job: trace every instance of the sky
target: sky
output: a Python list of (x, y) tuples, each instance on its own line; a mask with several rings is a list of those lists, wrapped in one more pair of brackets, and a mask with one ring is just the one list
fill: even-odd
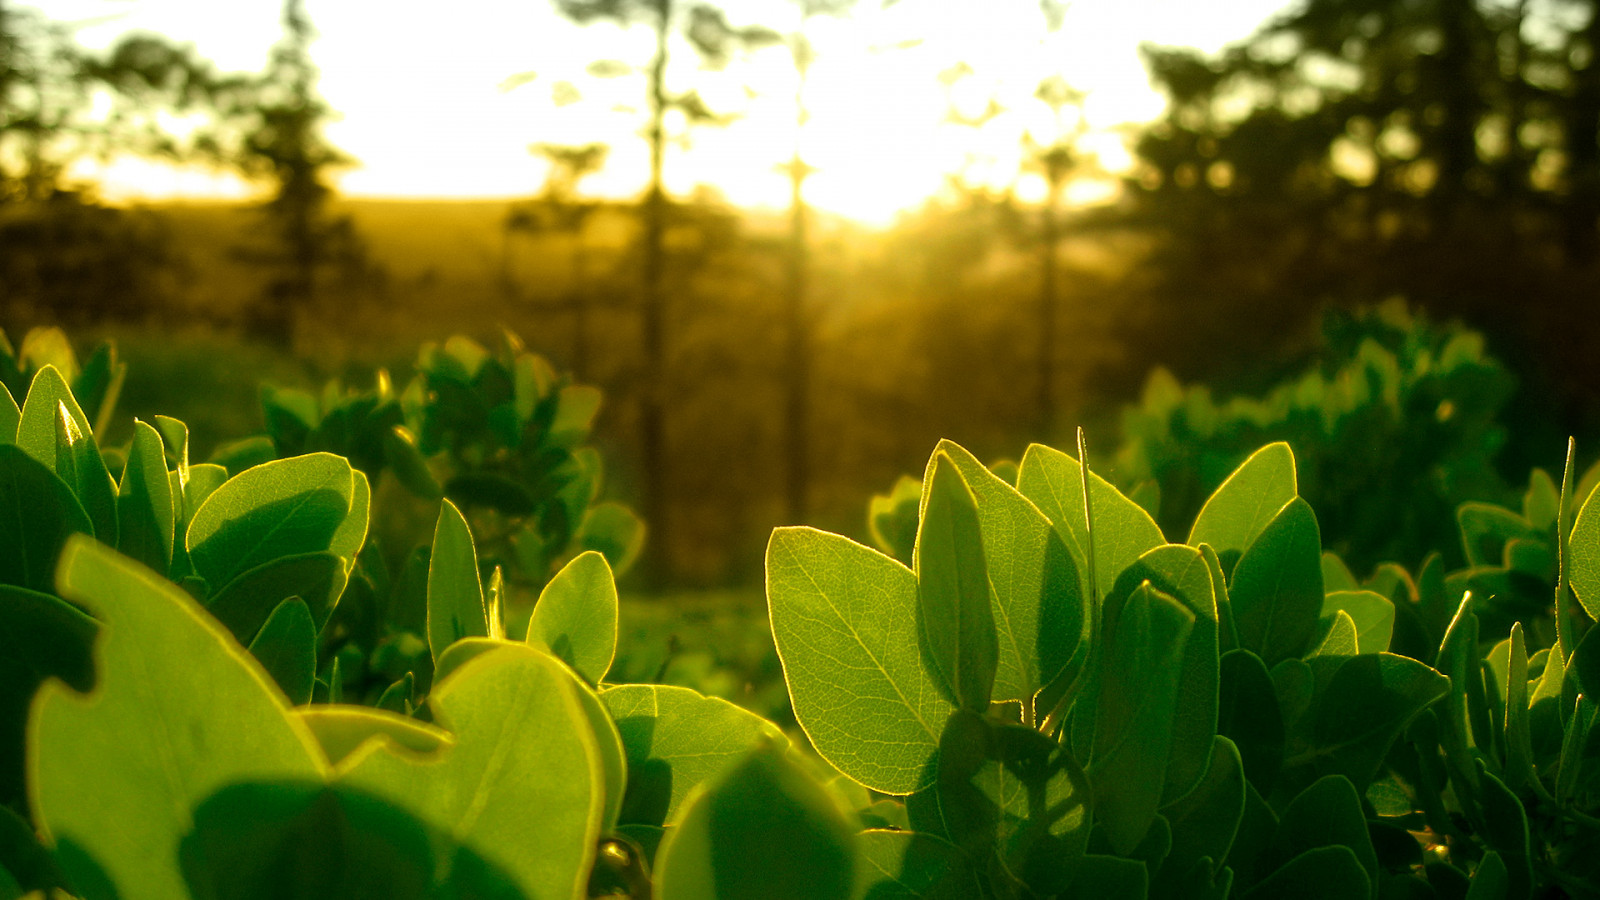
[[(806, 31), (817, 55), (803, 93), (811, 117), (800, 138), (803, 158), (817, 171), (807, 182), (807, 199), (821, 209), (880, 224), (938, 192), (950, 172), (964, 171), (970, 183), (1014, 186), (1026, 200), (1043, 195), (1042, 181), (1019, 171), (1024, 133), (1047, 144), (1076, 120), (1059, 120), (1033, 96), (1040, 79), (1056, 75), (1086, 94), (1081, 147), (1110, 172), (1127, 168), (1127, 126), (1159, 116), (1165, 100), (1150, 86), (1137, 50), (1140, 42), (1193, 46), (1211, 53), (1247, 36), (1282, 7), (1284, 0), (1072, 0), (1058, 31), (1049, 32), (1036, 0), (901, 0), (884, 10), (877, 0), (862, 0), (850, 18), (812, 18)], [(545, 0), (305, 0), (319, 36), (311, 51), (321, 70), (320, 92), (341, 117), (325, 129), (330, 140), (360, 162), (334, 179), (342, 193), (364, 197), (513, 197), (537, 193), (547, 169), (530, 144), (607, 142), (613, 147), (606, 168), (583, 183), (590, 195), (621, 197), (636, 194), (647, 180), (643, 74), (598, 79), (585, 71), (595, 59), (616, 59), (642, 70), (653, 48), (648, 28), (571, 24)], [(716, 111), (738, 116), (724, 128), (671, 126), (675, 140), (665, 164), (668, 189), (680, 193), (708, 183), (739, 205), (780, 209), (788, 202), (787, 177), (778, 171), (796, 146), (796, 76), (787, 49), (773, 46), (736, 59), (722, 72), (701, 71), (687, 44), (676, 45), (669, 87), (698, 90)], [(81, 45), (104, 48), (129, 31), (155, 32), (189, 45), (224, 71), (260, 71), (281, 33), (279, 0), (36, 0), (28, 4), (56, 21), (74, 23)], [(125, 201), (248, 196), (253, 188), (214, 172), (121, 160), (79, 173), (99, 180), (108, 199)], [(792, 33), (800, 19), (790, 0), (725, 0), (729, 20)], [(992, 101), (1005, 111), (980, 130), (948, 123), (951, 106), (970, 116)], [(1106, 193), (1109, 182), (1086, 179), (1068, 197), (1087, 203)], [(940, 79), (961, 62), (971, 70), (963, 79)]]

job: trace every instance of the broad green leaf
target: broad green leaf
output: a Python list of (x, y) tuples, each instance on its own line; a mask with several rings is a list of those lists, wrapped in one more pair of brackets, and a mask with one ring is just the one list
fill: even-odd
[(555, 416), (549, 427), (548, 439), (554, 443), (566, 446), (575, 446), (587, 438), (603, 398), (599, 389), (589, 385), (571, 385), (561, 388), (558, 397)]
[(1152, 587), (1180, 602), (1196, 619), (1182, 650), (1178, 700), (1173, 722), (1171, 753), (1164, 778), (1163, 803), (1187, 794), (1205, 774), (1217, 725), (1219, 661), (1217, 608), (1212, 574), (1200, 552), (1188, 546), (1168, 544), (1148, 551), (1123, 573), (1108, 600), (1107, 609), (1119, 608), (1124, 599), (1142, 582), (1148, 581)]
[(1591, 698), (1600, 698), (1600, 628), (1591, 628), (1579, 642), (1573, 654), (1571, 663), (1577, 681), (1584, 695)]
[(1242, 895), (1242, 900), (1349, 900), (1370, 895), (1369, 878), (1358, 857), (1350, 848), (1343, 846), (1325, 846), (1305, 851), (1285, 864)]
[(1209, 766), (1199, 784), (1186, 796), (1160, 811), (1171, 827), (1172, 844), (1157, 880), (1163, 883), (1186, 872), (1204, 858), (1219, 861), (1227, 857), (1244, 813), (1245, 795), (1245, 779), (1242, 761), (1237, 747), (1226, 737), (1217, 734)]
[(661, 685), (622, 685), (606, 689), (599, 695), (620, 734), (629, 776), (620, 819), (626, 824), (675, 825), (691, 790), (727, 771), (763, 740), (782, 741), (782, 734), (775, 725), (720, 698), (707, 697), (687, 688)]
[(1115, 623), (1108, 623), (1107, 648), (1101, 661), (1097, 717), (1089, 776), (1094, 788), (1094, 812), (1118, 855), (1130, 853), (1145, 833), (1155, 815), (1161, 797), (1179, 696), (1179, 681), (1184, 646), (1194, 626), (1195, 614), (1170, 597), (1144, 583), (1130, 595)]
[(992, 596), (975, 498), (948, 455), (936, 452), (925, 481), (927, 494), (918, 532), (915, 557), (918, 599), (918, 631), (924, 656), (952, 702), (980, 713), (988, 708), (998, 663), (999, 649), (994, 612), (1000, 601)]
[(279, 604), (266, 621), (249, 645), (250, 652), (284, 692), (292, 706), (310, 703), (317, 662), (317, 631), (307, 605), (299, 597), (291, 597)]
[(1522, 900), (1531, 896), (1532, 872), (1530, 829), (1526, 809), (1521, 801), (1502, 781), (1486, 770), (1479, 760), (1480, 798), (1483, 809), (1483, 828), (1481, 836), (1491, 849), (1498, 852), (1506, 868), (1507, 897)]
[(1456, 513), (1465, 552), (1469, 566), (1495, 566), (1502, 564), (1506, 543), (1518, 539), (1543, 539), (1544, 532), (1510, 510), (1492, 504), (1469, 502), (1461, 505)]
[(72, 534), (92, 534), (92, 524), (68, 486), (48, 468), (15, 445), (0, 445), (0, 527), (6, 538), (0, 540), (0, 582), (46, 593), (55, 591), (55, 565), (63, 547)]
[(194, 897), (239, 900), (431, 900), (444, 897), (522, 898), (508, 874), (444, 837), (404, 811), (378, 799), (343, 787), (318, 784), (273, 782), (233, 784), (210, 797), (196, 810), (194, 830), (184, 838), (180, 850), (184, 876)]
[(434, 537), (428, 572), (427, 591), (427, 630), (429, 646), (436, 661), (448, 646), (463, 637), (487, 636), (487, 615), (474, 542), (466, 520), (450, 499), (442, 500)]
[(767, 549), (767, 591), (774, 640), (785, 674), (796, 718), (820, 754), (839, 770), (869, 788), (891, 794), (908, 794), (933, 783), (940, 732), (953, 709), (922, 662), (916, 627), (916, 576), (901, 564), (845, 538), (807, 528), (775, 529)]
[(1348, 614), (1355, 629), (1358, 653), (1374, 653), (1388, 651), (1394, 630), (1396, 611), (1393, 602), (1376, 592), (1361, 590), (1335, 590), (1326, 594), (1321, 609), (1322, 616), (1327, 617), (1337, 610), (1341, 610)]
[[(1479, 622), (1471, 607), (1471, 597), (1463, 598), (1447, 630), (1436, 659), (1440, 672), (1450, 680), (1449, 697), (1441, 711), (1441, 743), (1454, 777), (1464, 779), (1475, 789), (1477, 769), (1469, 749), (1474, 742), (1487, 742), (1491, 739), (1479, 652)], [(1473, 723), (1472, 718), (1481, 718), (1480, 722)]]
[(174, 500), (165, 460), (165, 451), (159, 432), (147, 423), (135, 420), (135, 431), (119, 491), (117, 506), (119, 521), (118, 550), (164, 575), (170, 570), (176, 526)]
[(1080, 863), (1069, 896), (1073, 897), (1094, 898), (1098, 900), (1145, 900), (1149, 891), (1149, 876), (1147, 866), (1141, 861), (1105, 855), (1088, 855)]
[(1329, 593), (1360, 590), (1360, 584), (1343, 560), (1336, 554), (1330, 551), (1324, 551), (1321, 558), (1323, 577), (1325, 588)]
[(1234, 650), (1223, 655), (1220, 662), (1220, 695), (1217, 732), (1237, 745), (1246, 778), (1260, 790), (1270, 790), (1282, 763), (1285, 744), (1285, 726), (1270, 674), (1258, 656), (1247, 650)]
[(1569, 801), (1577, 787), (1584, 769), (1591, 760), (1585, 756), (1584, 751), (1596, 719), (1596, 705), (1585, 696), (1574, 699), (1573, 712), (1567, 720), (1560, 753), (1556, 789), (1556, 796), (1559, 802), (1565, 803)]
[(1335, 609), (1331, 615), (1324, 618), (1327, 627), (1320, 642), (1307, 656), (1307, 660), (1315, 658), (1327, 661), (1352, 657), (1358, 654), (1358, 643), (1357, 626), (1349, 614), (1341, 609)]
[(358, 748), (369, 740), (377, 739), (390, 742), (418, 754), (431, 754), (454, 744), (454, 738), (447, 732), (431, 724), (373, 707), (319, 704), (294, 709), (292, 714), (308, 727), (322, 748), (332, 766), (338, 766)]
[(22, 406), (16, 442), (25, 452), (54, 472), (57, 468), (58, 418), (62, 408), (82, 435), (92, 436), (92, 428), (61, 374), (54, 366), (47, 365), (36, 372)]
[(1499, 854), (1491, 850), (1485, 855), (1474, 871), (1470, 886), (1465, 895), (1464, 900), (1507, 900), (1511, 897), (1509, 873), (1505, 864)]
[[(58, 678), (81, 693), (91, 690), (96, 680), (91, 648), (99, 627), (95, 621), (58, 597), (14, 586), (0, 584), (0, 806), (10, 805), (17, 809), (26, 809), (25, 730), (30, 703), (39, 685), (49, 678)], [(0, 852), (0, 865), (6, 862), (4, 854)]]
[(1064, 746), (1026, 725), (993, 725), (990, 758), (971, 780), (987, 802), (982, 818), (995, 820), (994, 847), (1007, 872), (1041, 895), (1057, 894), (1069, 887), (1076, 865), (1086, 851), (1092, 821), (1090, 788), (1083, 773)]
[(938, 448), (959, 472), (976, 501), (985, 564), (993, 595), (993, 620), (998, 640), (998, 655), (993, 700), (1013, 700), (1031, 707), (1033, 696), (1085, 657), (1086, 606), (1077, 569), (1063, 540), (1036, 506), (958, 445), (942, 440)]
[(1292, 498), (1244, 552), (1232, 574), (1229, 595), (1240, 645), (1257, 653), (1270, 668), (1284, 659), (1301, 657), (1313, 639), (1324, 598), (1321, 569), (1320, 533), (1313, 512), (1303, 499)]
[(592, 687), (583, 681), (579, 675), (568, 667), (567, 671), (596, 742), (604, 798), (600, 828), (603, 833), (610, 833), (617, 827), (621, 814), (628, 782), (627, 755), (617, 726), (611, 718), (606, 706)]
[(1209, 497), (1197, 517), (1186, 543), (1196, 546), (1202, 543), (1210, 544), (1224, 561), (1225, 571), (1234, 568), (1229, 562), (1247, 551), (1286, 505), (1297, 497), (1296, 463), (1289, 444), (1278, 442), (1262, 447), (1245, 460)]
[(281, 694), (246, 652), (181, 590), (93, 541), (80, 537), (67, 546), (60, 564), (59, 587), (64, 597), (90, 608), (106, 625), (97, 649), (98, 679), (94, 693), (79, 696), (58, 682), (46, 682), (34, 703), (30, 725), (31, 804), (48, 841), (57, 846), (73, 845), (79, 852), (63, 857), (70, 876), (94, 877), (90, 864), (115, 883), (122, 899), (185, 897), (178, 856), (179, 839), (190, 830), (192, 810), (219, 788), (242, 780), (321, 780), (320, 752), (308, 731), (289, 716)]
[(981, 895), (981, 891), (965, 855), (953, 845), (936, 836), (904, 830), (867, 830), (857, 836), (861, 862), (859, 882), (854, 895), (855, 900), (963, 900)]
[(1235, 882), (1241, 893), (1267, 875), (1268, 849), (1278, 824), (1277, 816), (1251, 782), (1245, 784), (1243, 813), (1226, 859), (1222, 862), (1235, 873)]
[(655, 879), (656, 897), (666, 900), (851, 900), (858, 863), (857, 839), (846, 812), (829, 792), (790, 761), (780, 748), (770, 745), (759, 748), (692, 797), (678, 825), (669, 830), (658, 852)]
[[(345, 459), (323, 452), (274, 461), (248, 470), (218, 486), (193, 512), (185, 537), (193, 570), (213, 586), (223, 586), (244, 572), (284, 556), (328, 550), (333, 539), (349, 515), (354, 491), (353, 470)], [(191, 485), (201, 466), (192, 466)]]
[(347, 562), (333, 553), (325, 551), (280, 557), (243, 573), (210, 596), (207, 606), (208, 611), (243, 643), (252, 640), (274, 610), (286, 599), (296, 597), (305, 602), (317, 631), (325, 624), (348, 581)]
[(56, 407), (56, 474), (71, 488), (90, 517), (96, 537), (109, 546), (117, 546), (117, 531), (116, 489), (94, 439), (76, 423), (63, 402)]
[(622, 504), (608, 501), (591, 505), (586, 509), (574, 539), (575, 545), (585, 550), (597, 551), (603, 554), (614, 573), (625, 573), (636, 561), (644, 545), (647, 530), (644, 522), (629, 508)]
[(1600, 498), (1600, 491), (1595, 491), (1584, 501), (1572, 528), (1569, 544), (1568, 577), (1569, 584), (1586, 612), (1591, 618), (1600, 619)]
[(1369, 884), (1365, 894), (1375, 896), (1379, 869), (1377, 856), (1372, 844), (1360, 798), (1354, 785), (1343, 776), (1331, 775), (1319, 779), (1296, 796), (1283, 813), (1269, 851), (1275, 862), (1286, 864), (1302, 854), (1319, 847), (1340, 846), (1352, 851), (1365, 873)]
[(327, 549), (353, 563), (365, 540), (368, 531), (371, 496), (370, 485), (366, 475), (358, 469), (352, 469), (352, 491), (349, 511), (330, 541)]
[[(1018, 490), (1038, 507), (1051, 521), (1074, 556), (1085, 579), (1088, 541), (1081, 473), (1077, 461), (1069, 455), (1035, 443), (1027, 449), (1018, 473)], [(1095, 596), (1103, 598), (1111, 591), (1119, 574), (1145, 552), (1166, 542), (1160, 530), (1148, 513), (1091, 470), (1089, 479), (1095, 519)]]
[(1387, 653), (1352, 657), (1337, 670), (1322, 697), (1317, 698), (1311, 732), (1313, 746), (1285, 763), (1289, 766), (1310, 761), (1321, 774), (1343, 774), (1356, 784), (1367, 784), (1387, 754), (1391, 744), (1412, 717), (1449, 691), (1449, 680), (1435, 670), (1415, 660)]
[(527, 643), (547, 649), (570, 665), (592, 685), (601, 684), (611, 666), (617, 642), (618, 599), (611, 569), (600, 553), (589, 551), (579, 555), (560, 570), (541, 592), (529, 623)]
[(873, 496), (869, 501), (868, 516), (869, 534), (876, 549), (898, 560), (908, 566), (912, 565), (922, 492), (922, 481), (903, 474), (887, 494)]
[(338, 783), (382, 797), (437, 828), (512, 876), (528, 897), (581, 897), (594, 858), (605, 801), (604, 773), (597, 743), (577, 693), (580, 687), (555, 657), (509, 642), (502, 649), (477, 657), (435, 687), (428, 701), (436, 723), (452, 733), (456, 743), (429, 757), (419, 757), (380, 740), (364, 744), (346, 759)]
[(21, 410), (10, 391), (4, 384), (0, 382), (0, 443), (16, 444), (18, 428), (21, 418)]

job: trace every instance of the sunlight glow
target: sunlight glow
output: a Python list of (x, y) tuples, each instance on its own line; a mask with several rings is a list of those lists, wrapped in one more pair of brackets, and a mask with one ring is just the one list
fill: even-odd
[[(1125, 172), (1132, 161), (1119, 128), (1159, 115), (1165, 101), (1150, 88), (1136, 51), (1139, 41), (1188, 44), (1212, 51), (1243, 37), (1279, 8), (1281, 0), (1197, 4), (1176, 0), (1076, 0), (1058, 34), (1047, 33), (1036, 0), (903, 0), (887, 9), (865, 1), (849, 20), (813, 19), (809, 31), (817, 57), (804, 93), (812, 117), (800, 141), (804, 158), (815, 170), (806, 195), (818, 208), (879, 225), (941, 191), (953, 173), (973, 187), (1023, 190), (1025, 200), (1043, 196), (1036, 179), (1024, 178), (1023, 134), (1047, 144), (1056, 138), (1056, 118), (1033, 94), (1041, 79), (1056, 74), (1086, 94), (1080, 152), (1102, 173)], [(361, 162), (336, 178), (340, 189), (351, 196), (428, 197), (515, 197), (538, 192), (547, 167), (528, 147), (537, 142), (611, 144), (607, 167), (584, 183), (596, 197), (636, 196), (647, 180), (647, 147), (639, 137), (645, 100), (643, 77), (597, 78), (584, 71), (592, 60), (617, 59), (642, 67), (652, 50), (648, 29), (572, 25), (539, 0), (459, 0), (447, 8), (424, 0), (308, 0), (307, 9), (321, 36), (312, 50), (322, 69), (321, 92), (342, 117), (327, 128), (328, 138)], [(790, 190), (781, 170), (795, 146), (795, 74), (784, 46), (755, 51), (722, 72), (699, 72), (685, 43), (668, 77), (675, 92), (695, 87), (713, 108), (739, 116), (725, 128), (675, 126), (665, 168), (669, 190), (684, 193), (708, 183), (738, 205), (780, 209)], [(278, 0), (36, 0), (34, 5), (52, 19), (77, 23), (80, 43), (102, 48), (129, 30), (155, 31), (192, 45), (224, 70), (260, 70), (280, 32)], [(101, 193), (114, 201), (246, 197), (253, 191), (234, 177), (121, 159), (73, 171), (102, 181)], [(729, 20), (789, 31), (798, 17), (787, 0), (729, 0)], [(1115, 183), (1102, 174), (1068, 190), (1070, 203), (1102, 202), (1115, 193)], [(962, 116), (976, 117), (991, 107), (1000, 111), (980, 129), (946, 122), (952, 104)], [(945, 86), (939, 76), (962, 62), (972, 73)], [(524, 85), (504, 91), (508, 78), (531, 72)]]

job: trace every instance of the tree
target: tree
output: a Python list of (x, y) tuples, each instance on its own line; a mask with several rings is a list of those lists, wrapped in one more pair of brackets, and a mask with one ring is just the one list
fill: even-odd
[[(667, 491), (668, 473), (664, 393), (667, 389), (665, 317), (665, 279), (668, 202), (662, 178), (668, 140), (666, 120), (669, 110), (680, 110), (692, 124), (722, 121), (694, 91), (672, 94), (667, 79), (673, 35), (680, 31), (705, 62), (713, 66), (723, 66), (737, 48), (770, 42), (775, 37), (766, 28), (733, 28), (721, 10), (703, 3), (685, 3), (681, 0), (553, 0), (560, 13), (580, 24), (607, 20), (625, 26), (642, 24), (651, 28), (655, 37), (653, 54), (646, 68), (647, 120), (644, 134), (650, 149), (649, 179), (643, 206), (643, 253), (641, 311), (642, 362), (639, 419), (645, 485), (644, 516), (654, 529), (667, 529)], [(651, 579), (661, 577), (660, 541), (647, 546), (644, 570)], [(604, 60), (592, 67), (593, 72), (622, 74), (633, 70), (625, 64)]]
[(321, 129), (332, 113), (315, 89), (319, 73), (308, 51), (315, 34), (302, 0), (286, 0), (284, 7), (285, 36), (274, 49), (266, 71), (259, 79), (239, 86), (237, 110), (247, 122), (238, 155), (239, 166), (248, 176), (272, 181), (275, 192), (264, 208), (273, 249), (249, 255), (273, 271), (252, 320), (252, 329), (262, 337), (284, 346), (292, 343), (298, 318), (316, 303), (319, 272), (331, 266), (360, 267), (365, 255), (349, 217), (332, 215), (327, 208), (332, 192), (326, 181), (328, 171), (353, 161), (326, 140)]
[[(1153, 237), (1155, 249), (1145, 268), (1155, 281), (1145, 317), (1129, 319), (1125, 339), (1158, 352), (1187, 377), (1214, 377), (1228, 358), (1262, 360), (1289, 335), (1311, 336), (1319, 305), (1369, 303), (1398, 294), (1442, 316), (1460, 315), (1497, 337), (1505, 354), (1569, 365), (1568, 384), (1595, 370), (1587, 349), (1600, 334), (1562, 324), (1582, 319), (1571, 300), (1600, 288), (1600, 7), (1590, 0), (1538, 6), (1454, 0), (1390, 3), (1373, 0), (1310, 0), (1217, 58), (1165, 47), (1144, 49), (1152, 78), (1170, 97), (1168, 112), (1139, 141), (1140, 170), (1129, 183), (1131, 221)], [(1271, 376), (1270, 362), (1254, 374)]]
[[(563, 145), (540, 143), (533, 146), (534, 152), (548, 160), (550, 166), (541, 195), (537, 200), (515, 206), (508, 214), (504, 224), (507, 240), (513, 233), (552, 233), (566, 236), (571, 246), (569, 287), (562, 305), (573, 314), (572, 369), (576, 377), (583, 378), (589, 375), (589, 333), (588, 320), (593, 292), (587, 283), (589, 274), (584, 226), (600, 205), (579, 195), (579, 186), (585, 178), (603, 167), (610, 148), (603, 144)], [(514, 299), (517, 291), (510, 265), (509, 243), (502, 276), (508, 292)]]

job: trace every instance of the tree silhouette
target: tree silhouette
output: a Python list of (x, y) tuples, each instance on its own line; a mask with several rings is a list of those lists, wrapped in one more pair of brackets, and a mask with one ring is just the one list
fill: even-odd
[[(776, 37), (765, 28), (734, 28), (720, 9), (704, 3), (685, 3), (680, 0), (554, 0), (558, 11), (580, 25), (605, 20), (625, 26), (646, 25), (654, 32), (654, 51), (646, 68), (647, 121), (644, 133), (650, 150), (650, 171), (643, 211), (644, 226), (641, 313), (642, 363), (639, 416), (642, 463), (645, 475), (644, 517), (655, 529), (666, 529), (668, 468), (665, 415), (667, 382), (665, 319), (666, 232), (668, 221), (668, 202), (662, 177), (668, 137), (665, 121), (669, 110), (680, 110), (691, 124), (723, 121), (694, 91), (674, 95), (668, 88), (667, 78), (673, 35), (680, 32), (706, 64), (722, 66), (738, 48), (772, 42)], [(653, 579), (662, 575), (661, 542), (650, 542), (642, 569)], [(633, 70), (628, 64), (602, 60), (590, 68), (598, 74), (625, 74)]]
[(579, 195), (579, 186), (583, 180), (603, 167), (610, 148), (603, 144), (563, 145), (540, 143), (531, 148), (550, 163), (543, 190), (535, 201), (516, 205), (509, 211), (504, 224), (508, 245), (503, 263), (502, 280), (508, 293), (515, 301), (518, 290), (510, 268), (509, 237), (516, 232), (565, 235), (570, 244), (569, 264), (570, 268), (569, 286), (562, 304), (573, 316), (572, 371), (579, 379), (588, 376), (590, 367), (589, 329), (588, 322), (593, 292), (588, 283), (589, 271), (585, 225), (601, 204)]
[(1155, 352), (1188, 377), (1216, 376), (1228, 360), (1256, 360), (1261, 377), (1274, 372), (1263, 349), (1281, 344), (1286, 335), (1309, 335), (1321, 303), (1369, 303), (1397, 294), (1443, 315), (1460, 315), (1494, 335), (1504, 352), (1565, 367), (1569, 386), (1596, 372), (1589, 347), (1597, 336), (1571, 301), (1600, 287), (1600, 7), (1590, 0), (1548, 6), (1453, 0), (1388, 3), (1375, 0), (1311, 0), (1213, 60), (1191, 50), (1145, 48), (1150, 75), (1170, 96), (1169, 112), (1138, 142), (1141, 170), (1129, 184), (1134, 218), (1156, 241), (1145, 270), (1156, 284), (1144, 316), (1128, 318), (1125, 338)]
[(318, 71), (308, 52), (315, 33), (302, 0), (286, 0), (283, 10), (284, 37), (274, 49), (262, 78), (242, 86), (236, 109), (247, 121), (237, 163), (247, 176), (272, 181), (275, 192), (264, 208), (274, 248), (250, 256), (273, 271), (250, 324), (257, 335), (285, 347), (293, 343), (297, 320), (317, 301), (319, 272), (335, 264), (351, 269), (362, 264), (364, 253), (349, 217), (330, 214), (328, 205), (332, 192), (326, 181), (328, 171), (353, 161), (324, 138), (322, 128), (332, 112), (316, 91)]

